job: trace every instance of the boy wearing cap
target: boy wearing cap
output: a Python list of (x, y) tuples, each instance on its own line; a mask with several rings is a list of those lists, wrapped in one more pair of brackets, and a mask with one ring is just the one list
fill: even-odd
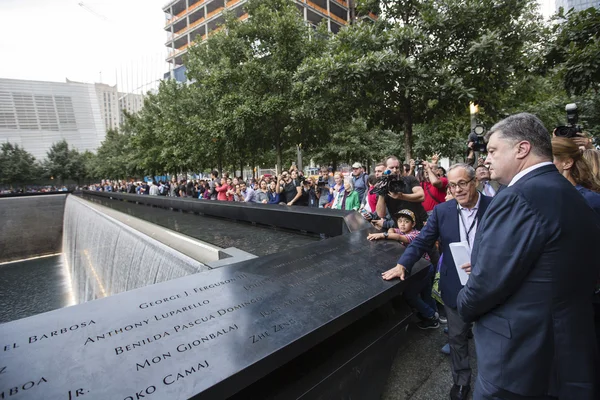
[[(418, 311), (418, 317), (422, 320), (416, 325), (421, 329), (434, 329), (439, 327), (439, 315), (437, 312), (437, 306), (432, 296), (432, 281), (434, 269), (431, 264), (428, 273), (421, 281), (410, 286), (406, 290), (403, 295), (410, 306)], [(387, 232), (379, 233), (372, 233), (368, 235), (367, 240), (376, 240), (387, 239), (400, 241), (405, 246), (409, 244), (418, 236), (420, 232), (414, 228), (415, 224), (415, 215), (412, 210), (402, 209), (396, 215), (398, 228), (390, 228)], [(424, 253), (423, 258), (430, 262), (429, 254)]]

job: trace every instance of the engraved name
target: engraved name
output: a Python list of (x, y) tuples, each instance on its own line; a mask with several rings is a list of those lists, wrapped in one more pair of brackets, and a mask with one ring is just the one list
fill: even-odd
[(186, 369), (182, 372), (179, 372), (175, 374), (169, 374), (164, 377), (162, 381), (167, 386), (172, 384), (191, 375), (201, 372), (205, 369), (209, 368), (209, 364), (207, 360), (203, 361)]
[(117, 335), (134, 329), (141, 328), (149, 324), (149, 320), (148, 319), (130, 324), (124, 327), (118, 328), (102, 334), (87, 338), (84, 344), (84, 346), (90, 343), (94, 343), (103, 339)]
[(95, 324), (96, 322), (92, 320), (88, 322), (82, 322), (78, 324), (71, 325), (70, 327), (61, 328), (60, 330), (52, 331), (46, 334), (40, 336), (34, 335), (29, 337), (28, 341), (31, 343), (54, 337), (88, 326)]

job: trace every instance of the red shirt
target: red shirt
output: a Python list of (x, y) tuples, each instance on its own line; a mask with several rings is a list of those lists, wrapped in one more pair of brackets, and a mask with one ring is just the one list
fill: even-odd
[(376, 210), (376, 206), (378, 198), (378, 196), (376, 193), (370, 194), (370, 190), (374, 187), (371, 185), (370, 184), (366, 194), (367, 196), (367, 200), (371, 210), (371, 212), (375, 212)]
[(442, 183), (442, 187), (438, 188), (433, 185), (429, 182), (422, 182), (421, 187), (423, 188), (425, 199), (422, 204), (426, 212), (432, 211), (437, 204), (445, 202), (446, 192), (448, 184), (448, 179), (444, 177), (439, 178)]

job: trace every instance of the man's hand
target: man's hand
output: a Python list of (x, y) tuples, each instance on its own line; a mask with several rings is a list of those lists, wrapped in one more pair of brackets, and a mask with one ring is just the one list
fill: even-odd
[(266, 200), (267, 199), (263, 200), (262, 201), (263, 204), (267, 204), (269, 202)]
[(406, 269), (403, 265), (399, 264), (398, 263), (395, 267), (383, 273), (382, 274), (382, 278), (385, 280), (391, 280), (396, 278), (400, 278), (401, 281), (405, 280), (406, 270)]
[(287, 203), (288, 206), (292, 206), (293, 205), (293, 201), (292, 203), (291, 201)]
[(471, 263), (466, 263), (462, 265), (461, 266), (460, 268), (464, 270), (467, 274), (470, 274), (471, 272)]
[(371, 223), (375, 228), (379, 230), (383, 229), (383, 219), (379, 219), (377, 220), (372, 220)]
[(432, 163), (435, 164), (436, 167), (439, 161), (440, 155), (437, 153), (431, 156)]
[(384, 234), (382, 233), (369, 233), (367, 239), (371, 241), (375, 240), (379, 240), (384, 239)]
[(400, 193), (396, 193), (388, 192), (388, 195), (392, 198), (397, 200), (401, 200), (403, 197), (403, 193), (399, 192)]
[(409, 165), (411, 169), (414, 169), (415, 167), (415, 161), (414, 159), (410, 159), (409, 161)]

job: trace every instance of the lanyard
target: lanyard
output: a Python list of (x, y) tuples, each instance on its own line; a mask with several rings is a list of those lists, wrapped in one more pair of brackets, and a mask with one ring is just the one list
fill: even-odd
[(468, 230), (464, 221), (461, 211), (459, 207), (457, 207), (458, 213), (459, 218), (462, 226), (463, 227), (466, 234), (466, 239), (469, 246), (470, 248), (471, 246), (469, 236), (471, 232), (475, 226), (477, 222), (477, 215), (476, 215), (471, 224), (471, 225)]

